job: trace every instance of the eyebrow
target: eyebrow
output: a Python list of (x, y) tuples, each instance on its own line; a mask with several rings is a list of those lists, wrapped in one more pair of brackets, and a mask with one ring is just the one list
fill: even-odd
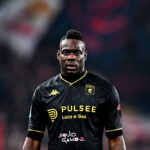
[(61, 49), (61, 51), (65, 51), (63, 50), (70, 51), (85, 51), (81, 49), (75, 49), (69, 50), (71, 49), (63, 48), (65, 49)]

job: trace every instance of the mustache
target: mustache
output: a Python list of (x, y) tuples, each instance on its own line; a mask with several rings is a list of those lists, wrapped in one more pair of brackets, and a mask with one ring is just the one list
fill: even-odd
[(77, 67), (77, 64), (73, 63), (66, 63), (65, 66), (76, 67)]

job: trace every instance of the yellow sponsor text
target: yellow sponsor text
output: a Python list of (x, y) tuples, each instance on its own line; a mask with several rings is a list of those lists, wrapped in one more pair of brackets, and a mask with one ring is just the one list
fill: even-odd
[(73, 119), (86, 119), (88, 117), (85, 115), (79, 114), (77, 115), (62, 115), (62, 120)]
[(61, 109), (62, 114), (64, 112), (84, 112), (82, 111), (87, 112), (97, 113), (96, 112), (96, 106), (84, 105), (86, 106), (82, 105), (77, 106), (75, 105), (69, 105), (71, 106), (67, 105), (69, 106), (62, 106)]

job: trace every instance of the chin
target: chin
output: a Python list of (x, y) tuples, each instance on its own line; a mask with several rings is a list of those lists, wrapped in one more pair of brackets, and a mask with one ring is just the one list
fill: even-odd
[(77, 70), (66, 70), (65, 73), (68, 74), (78, 74), (80, 72)]
[(65, 72), (68, 74), (78, 74), (78, 71), (70, 70)]

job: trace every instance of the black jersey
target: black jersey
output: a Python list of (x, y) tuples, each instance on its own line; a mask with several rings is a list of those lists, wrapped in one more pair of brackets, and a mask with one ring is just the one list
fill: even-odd
[(37, 87), (33, 96), (32, 102), (32, 106), (30, 112), (29, 119), (28, 132), (27, 136), (36, 139), (41, 140), (46, 126), (47, 126), (49, 140), (48, 144), (49, 150), (92, 150), (102, 150), (102, 141), (104, 128), (108, 138), (114, 137), (122, 135), (121, 115), (120, 108), (120, 103), (118, 94), (115, 88), (108, 82), (102, 78), (90, 73), (86, 73), (82, 77), (72, 83), (62, 78), (61, 74), (58, 75), (50, 79)]

